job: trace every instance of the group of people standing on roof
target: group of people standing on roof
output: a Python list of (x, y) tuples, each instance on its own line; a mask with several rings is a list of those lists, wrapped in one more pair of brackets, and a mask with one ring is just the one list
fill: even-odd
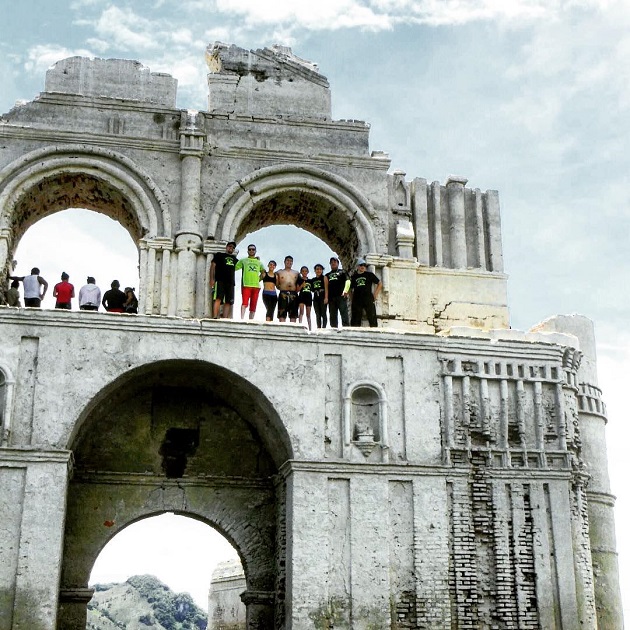
[[(124, 292), (120, 290), (120, 283), (116, 280), (112, 281), (110, 290), (101, 295), (101, 290), (97, 285), (94, 277), (88, 275), (86, 283), (79, 291), (78, 302), (80, 310), (98, 311), (101, 305), (109, 312), (128, 313), (138, 313), (138, 301), (133, 287), (126, 287)], [(22, 281), (24, 293), (24, 306), (29, 307), (39, 308), (48, 290), (48, 283), (40, 274), (39, 268), (33, 267), (29, 276), (9, 276), (12, 285), (7, 293), (7, 305), (20, 307), (19, 285)], [(69, 282), (69, 276), (66, 272), (62, 272), (60, 282), (53, 287), (53, 295), (56, 309), (72, 310), (72, 301), (75, 297), (75, 286)]]
[[(361, 327), (364, 312), (371, 328), (377, 326), (375, 302), (382, 288), (381, 280), (368, 269), (365, 259), (359, 259), (356, 272), (350, 276), (347, 272), (341, 269), (339, 259), (335, 257), (330, 258), (330, 271), (324, 274), (324, 267), (320, 262), (314, 266), (314, 276), (309, 277), (309, 267), (302, 266), (299, 272), (293, 269), (293, 256), (285, 256), (283, 269), (277, 269), (276, 260), (269, 260), (266, 270), (257, 253), (256, 245), (250, 244), (247, 248), (247, 257), (238, 259), (235, 241), (227, 242), (225, 251), (214, 254), (210, 269), (210, 283), (213, 317), (231, 318), (235, 292), (235, 276), (237, 271), (242, 270), (241, 285), (241, 319), (249, 312), (249, 320), (254, 318), (262, 285), (262, 298), (266, 311), (266, 321), (273, 321), (277, 309), (277, 319), (283, 323), (288, 318), (291, 322), (304, 321), (309, 328), (325, 328), (328, 324), (335, 329), (339, 325)], [(348, 314), (348, 297), (351, 302), (351, 318)], [(315, 324), (312, 323), (312, 310), (315, 314)]]

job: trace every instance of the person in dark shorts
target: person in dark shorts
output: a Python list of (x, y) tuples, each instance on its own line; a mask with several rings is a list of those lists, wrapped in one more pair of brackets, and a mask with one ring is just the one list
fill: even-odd
[(350, 280), (347, 273), (339, 268), (339, 259), (335, 257), (330, 258), (331, 271), (326, 274), (328, 282), (328, 305), (330, 324), (332, 328), (338, 328), (338, 317), (340, 316), (342, 325), (346, 327), (350, 325), (348, 314), (347, 298), (350, 285)]
[(262, 297), (266, 312), (266, 321), (273, 321), (273, 316), (278, 300), (276, 288), (276, 276), (275, 271), (277, 264), (275, 260), (270, 260), (268, 264), (268, 270), (261, 273), (261, 278), (263, 282), (263, 293)]
[(75, 296), (74, 286), (68, 282), (69, 276), (66, 272), (62, 272), (61, 277), (61, 281), (54, 286), (53, 295), (56, 299), (55, 308), (60, 309), (71, 310), (71, 301)]
[(298, 298), (297, 289), (298, 273), (292, 269), (293, 257), (289, 255), (284, 258), (285, 268), (276, 272), (276, 285), (280, 292), (278, 300), (278, 320), (284, 322), (288, 316), (291, 322), (296, 322), (298, 314)]
[(328, 322), (327, 315), (327, 308), (328, 298), (327, 294), (328, 284), (328, 279), (323, 275), (324, 267), (319, 263), (314, 266), (315, 275), (312, 279), (313, 299), (313, 306), (315, 313), (315, 323), (318, 328), (325, 328)]
[(360, 327), (362, 322), (362, 316), (365, 311), (370, 327), (377, 327), (377, 319), (375, 306), (375, 302), (382, 288), (382, 283), (378, 277), (373, 273), (367, 270), (367, 262), (363, 259), (358, 259), (358, 271), (351, 277), (351, 326), (356, 327)]
[(31, 269), (31, 274), (23, 277), (13, 276), (9, 276), (9, 280), (15, 280), (23, 282), (24, 292), (24, 306), (38, 308), (41, 306), (41, 302), (44, 298), (48, 288), (48, 284), (46, 280), (40, 276), (40, 272), (39, 268), (35, 267)]
[(98, 311), (99, 306), (101, 303), (101, 289), (96, 285), (95, 278), (91, 276), (87, 276), (87, 283), (79, 290), (79, 306), (80, 310), (93, 311)]
[(299, 292), (298, 296), (299, 312), (299, 321), (302, 322), (305, 314), (306, 314), (306, 321), (309, 331), (312, 327), (311, 320), (311, 313), (313, 301), (313, 294), (312, 281), (308, 278), (309, 268), (303, 265), (300, 270), (300, 275), (297, 281), (297, 285)]
[(127, 297), (124, 292), (119, 289), (120, 285), (118, 279), (111, 282), (111, 289), (105, 292), (102, 300), (102, 304), (107, 312), (111, 312), (120, 313), (124, 312), (124, 304), (127, 299)]
[(232, 306), (234, 303), (235, 269), (238, 260), (234, 253), (236, 246), (234, 240), (227, 243), (225, 252), (218, 252), (214, 254), (210, 269), (210, 280), (209, 282), (211, 291), (213, 308), (213, 317), (218, 318), (220, 313), (221, 305), (223, 305), (222, 318), (230, 318), (232, 314)]

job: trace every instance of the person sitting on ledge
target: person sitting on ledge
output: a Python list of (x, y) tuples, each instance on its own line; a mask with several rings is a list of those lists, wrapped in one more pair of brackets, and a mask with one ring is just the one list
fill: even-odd
[(11, 283), (11, 286), (7, 293), (7, 305), (15, 307), (21, 307), (20, 297), (19, 292), (19, 281), (14, 279)]
[(138, 300), (135, 294), (135, 288), (131, 287), (126, 287), (124, 291), (126, 299), (123, 305), (124, 312), (132, 314), (138, 314)]

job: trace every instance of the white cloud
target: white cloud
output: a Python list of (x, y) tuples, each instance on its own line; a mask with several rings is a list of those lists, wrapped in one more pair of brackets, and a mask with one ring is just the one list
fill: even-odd
[(53, 64), (62, 59), (75, 56), (93, 57), (93, 53), (89, 50), (81, 48), (75, 49), (70, 49), (63, 46), (52, 44), (40, 44), (32, 47), (28, 50), (24, 62), (24, 68), (27, 72), (42, 76)]
[(101, 14), (94, 24), (95, 31), (100, 38), (111, 42), (113, 46), (123, 50), (145, 51), (155, 49), (164, 45), (160, 40), (159, 34), (154, 31), (155, 22), (136, 14), (132, 9), (122, 9), (115, 6), (108, 6)]
[(604, 8), (611, 4), (614, 0), (583, 0), (579, 2), (563, 0), (375, 0), (322, 0), (314, 4), (311, 0), (275, 0), (268, 2), (257, 0), (216, 0), (216, 10), (226, 15), (241, 16), (249, 27), (273, 24), (286, 26), (293, 30), (302, 28), (314, 30), (335, 30), (341, 28), (358, 28), (368, 30), (388, 30), (399, 24), (425, 24), (435, 26), (458, 25), (482, 21), (499, 21), (520, 26), (526, 21), (555, 18), (577, 6), (582, 10)]

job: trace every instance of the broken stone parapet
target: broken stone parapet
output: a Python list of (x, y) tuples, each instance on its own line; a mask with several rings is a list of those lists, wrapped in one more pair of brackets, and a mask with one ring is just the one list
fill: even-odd
[(276, 118), (284, 116), (331, 120), (331, 101), (328, 80), (318, 72), (317, 66), (296, 57), (288, 47), (275, 47), (249, 51), (235, 46), (228, 46), (218, 42), (207, 48), (206, 57), (209, 70), (208, 79), (208, 110), (212, 113), (226, 112), (235, 114)]
[(65, 59), (56, 63), (46, 73), (45, 91), (49, 93), (57, 93), (145, 102), (172, 108), (176, 107), (177, 80), (168, 74), (154, 73), (137, 61), (117, 59), (86, 58), (77, 56)]

